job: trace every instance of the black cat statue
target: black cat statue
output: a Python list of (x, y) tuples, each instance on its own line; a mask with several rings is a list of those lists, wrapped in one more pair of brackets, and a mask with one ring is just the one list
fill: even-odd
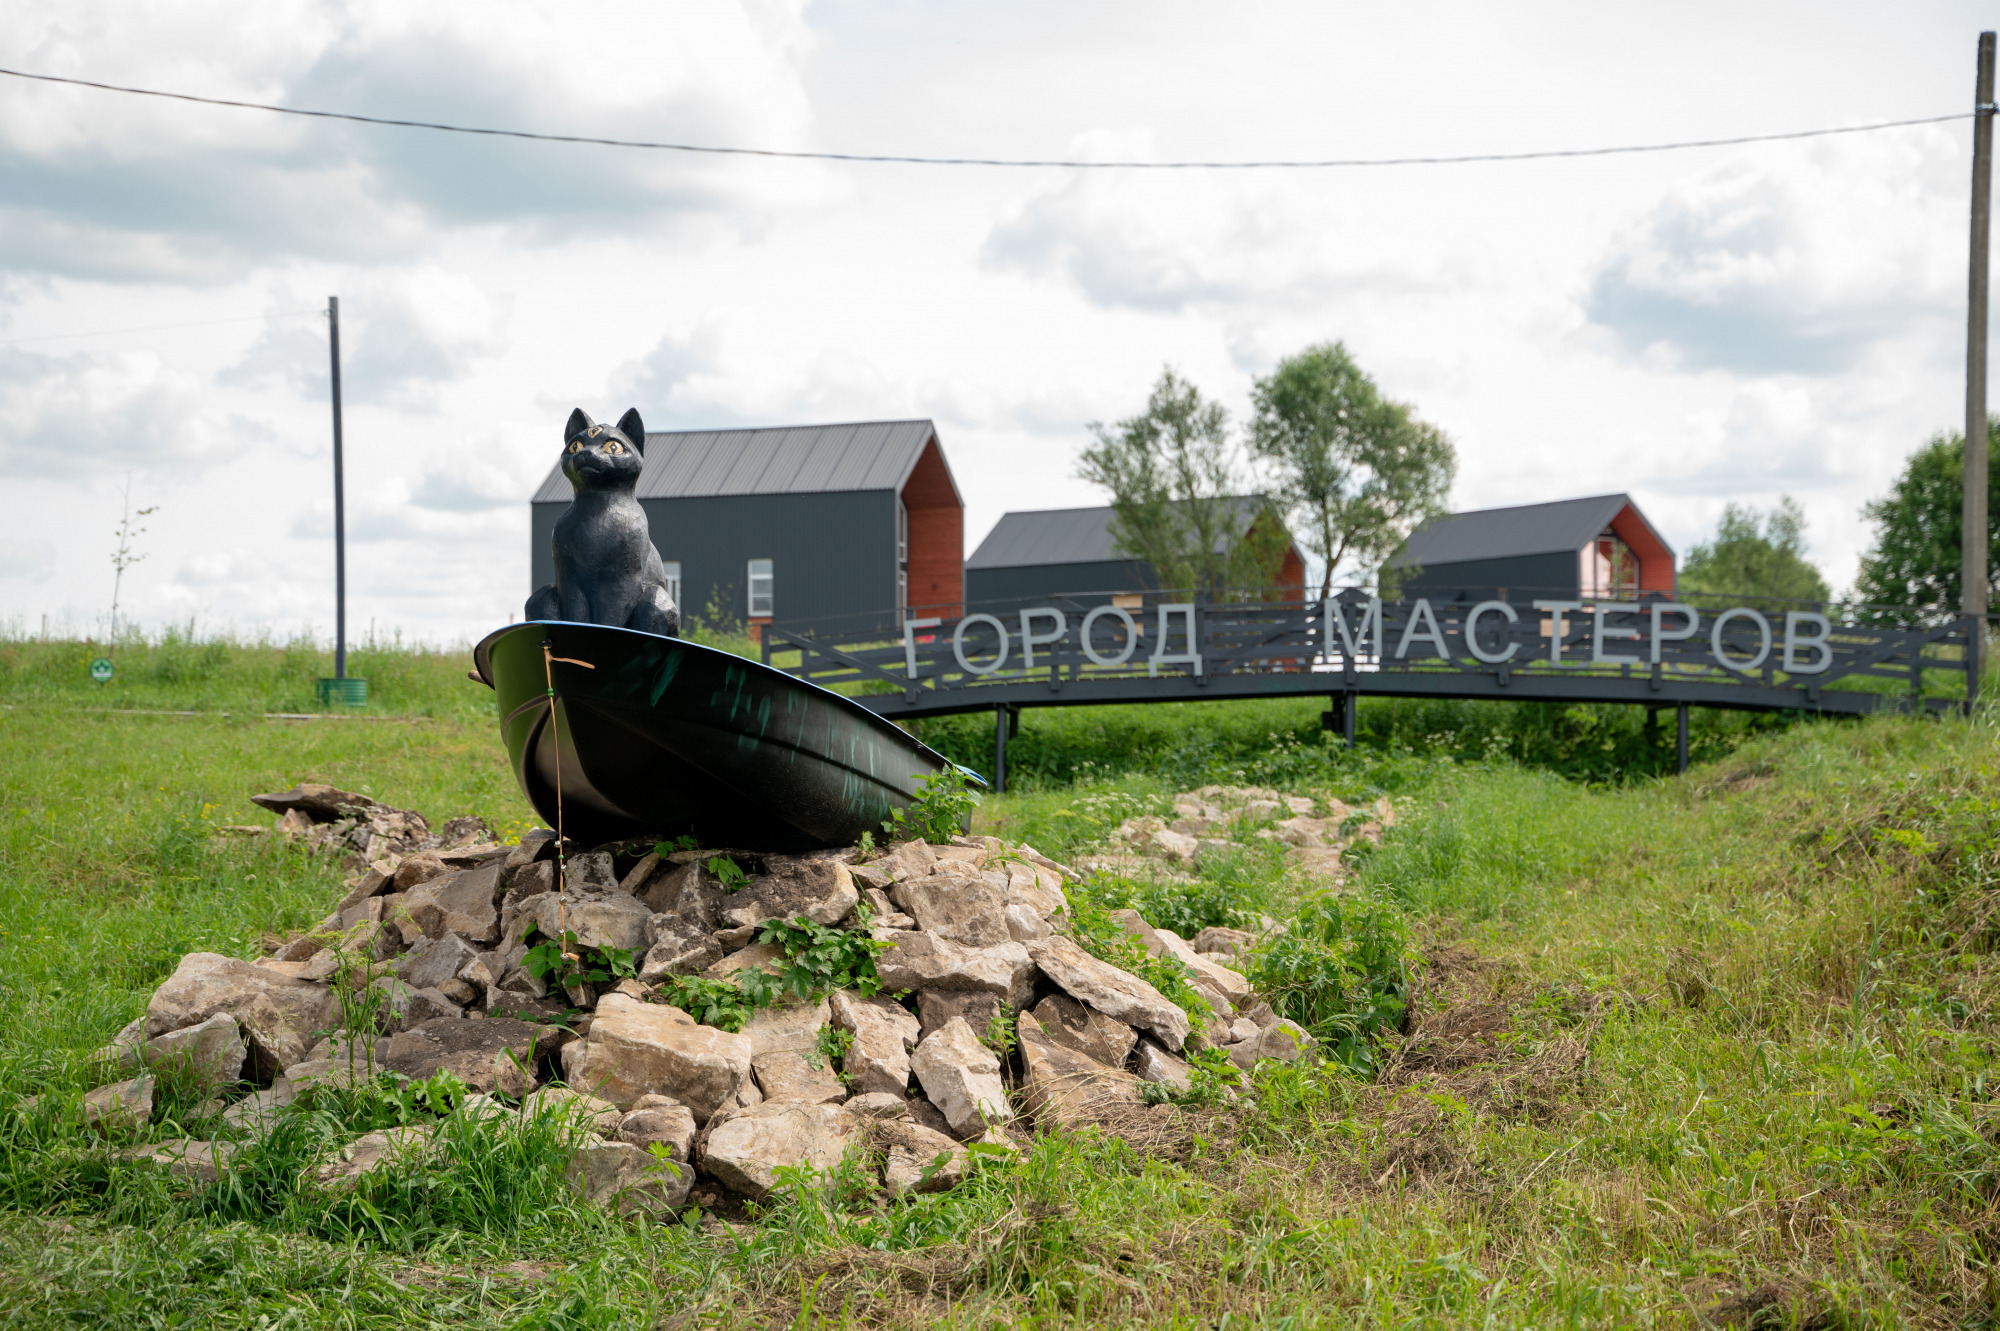
[(536, 589), (524, 606), (527, 620), (562, 620), (627, 628), (669, 637), (679, 637), (679, 611), (668, 593), (662, 561), (650, 539), (647, 518), (634, 492), (643, 466), (645, 430), (638, 410), (627, 410), (614, 427), (596, 423), (580, 408), (573, 411), (565, 427), (562, 469), (575, 490), (571, 505), (553, 527), (555, 582)]

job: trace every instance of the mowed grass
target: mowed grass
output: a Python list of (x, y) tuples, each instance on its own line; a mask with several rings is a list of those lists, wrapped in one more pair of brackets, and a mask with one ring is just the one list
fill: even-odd
[[(1405, 919), (1419, 991), (1409, 1031), (1385, 1043), (1381, 1075), (1282, 1069), (1262, 1079), (1244, 1110), (1193, 1109), (1145, 1143), (1063, 1134), (952, 1193), (883, 1209), (840, 1187), (804, 1187), (750, 1225), (658, 1226), (607, 1220), (552, 1194), (513, 1223), (439, 1230), (416, 1201), (384, 1201), (379, 1224), (222, 1211), (67, 1129), (0, 1127), (0, 1326), (564, 1327), (866, 1325), (1497, 1326), (1983, 1326), (2000, 1319), (1992, 1262), (2000, 1242), (2000, 1111), (1993, 1105), (2000, 784), (1989, 722), (1880, 720), (1759, 734), (1687, 777), (1592, 788), (1504, 761), (1448, 762), (1420, 751), (1326, 752), (1304, 737), (1292, 788), (1398, 801), (1401, 820), (1343, 891)], [(309, 777), (345, 784), (436, 817), (474, 811), (509, 829), (531, 818), (506, 773), (490, 717), (305, 722), (98, 715), (45, 703), (0, 711), (0, 1093), (73, 1094), (91, 1084), (87, 1054), (134, 1014), (180, 953), (199, 947), (253, 956), (263, 932), (310, 923), (336, 891), (336, 870), (302, 852), (213, 836), (206, 825), (256, 820), (243, 795)], [(1095, 781), (988, 800), (980, 823), (1061, 856), (1086, 851), (1125, 815), (1162, 809), (1176, 781), (1107, 769)], [(1308, 889), (1248, 844), (1167, 905), (1193, 913), (1241, 902), (1282, 915)]]

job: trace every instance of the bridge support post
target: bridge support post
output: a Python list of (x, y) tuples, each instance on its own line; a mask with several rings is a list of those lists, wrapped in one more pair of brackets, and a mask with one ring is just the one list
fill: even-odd
[(1351, 750), (1356, 747), (1356, 720), (1358, 708), (1358, 695), (1352, 691), (1341, 694), (1342, 730), (1345, 747)]
[(997, 793), (1004, 793), (1006, 789), (1006, 751), (1009, 732), (1010, 710), (1005, 704), (996, 704), (995, 710), (996, 722), (993, 790)]
[(1689, 704), (1680, 702), (1676, 707), (1676, 743), (1677, 773), (1684, 773), (1689, 765)]

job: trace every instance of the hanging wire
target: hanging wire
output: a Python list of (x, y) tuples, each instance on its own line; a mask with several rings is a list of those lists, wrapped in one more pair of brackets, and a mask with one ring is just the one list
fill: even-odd
[(941, 157), (774, 149), (621, 139), (482, 127), (301, 108), (122, 85), (1, 68), (0, 75), (126, 94), (302, 117), (499, 138), (701, 154), (860, 163), (1019, 168), (1166, 170), (1236, 170), (1311, 169), (1462, 164), (1608, 156), (1804, 139), (1952, 122), (1991, 112), (1983, 106), (1972, 111), (1827, 128), (1730, 137), (1591, 148), (1389, 158), (1155, 161)]

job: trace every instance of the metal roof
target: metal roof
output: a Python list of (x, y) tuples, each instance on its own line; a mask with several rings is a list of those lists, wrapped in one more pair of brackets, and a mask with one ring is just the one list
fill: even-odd
[[(1127, 557), (1116, 551), (1110, 527), (1112, 508), (1104, 507), (1009, 512), (1004, 514), (965, 563), (966, 570), (1118, 561)], [(1240, 514), (1253, 516), (1265, 506), (1264, 496), (1232, 496)]]
[(1629, 504), (1639, 513), (1627, 494), (1611, 494), (1537, 504), (1455, 513), (1436, 518), (1411, 535), (1401, 548), (1386, 561), (1385, 567), (1428, 566), (1556, 552), (1573, 553), (1603, 532), (1612, 519)]
[[(921, 419), (749, 429), (647, 432), (643, 468), (636, 492), (640, 499), (771, 494), (900, 490), (936, 432), (932, 420)], [(533, 503), (568, 503), (573, 492), (558, 463), (533, 495)]]

